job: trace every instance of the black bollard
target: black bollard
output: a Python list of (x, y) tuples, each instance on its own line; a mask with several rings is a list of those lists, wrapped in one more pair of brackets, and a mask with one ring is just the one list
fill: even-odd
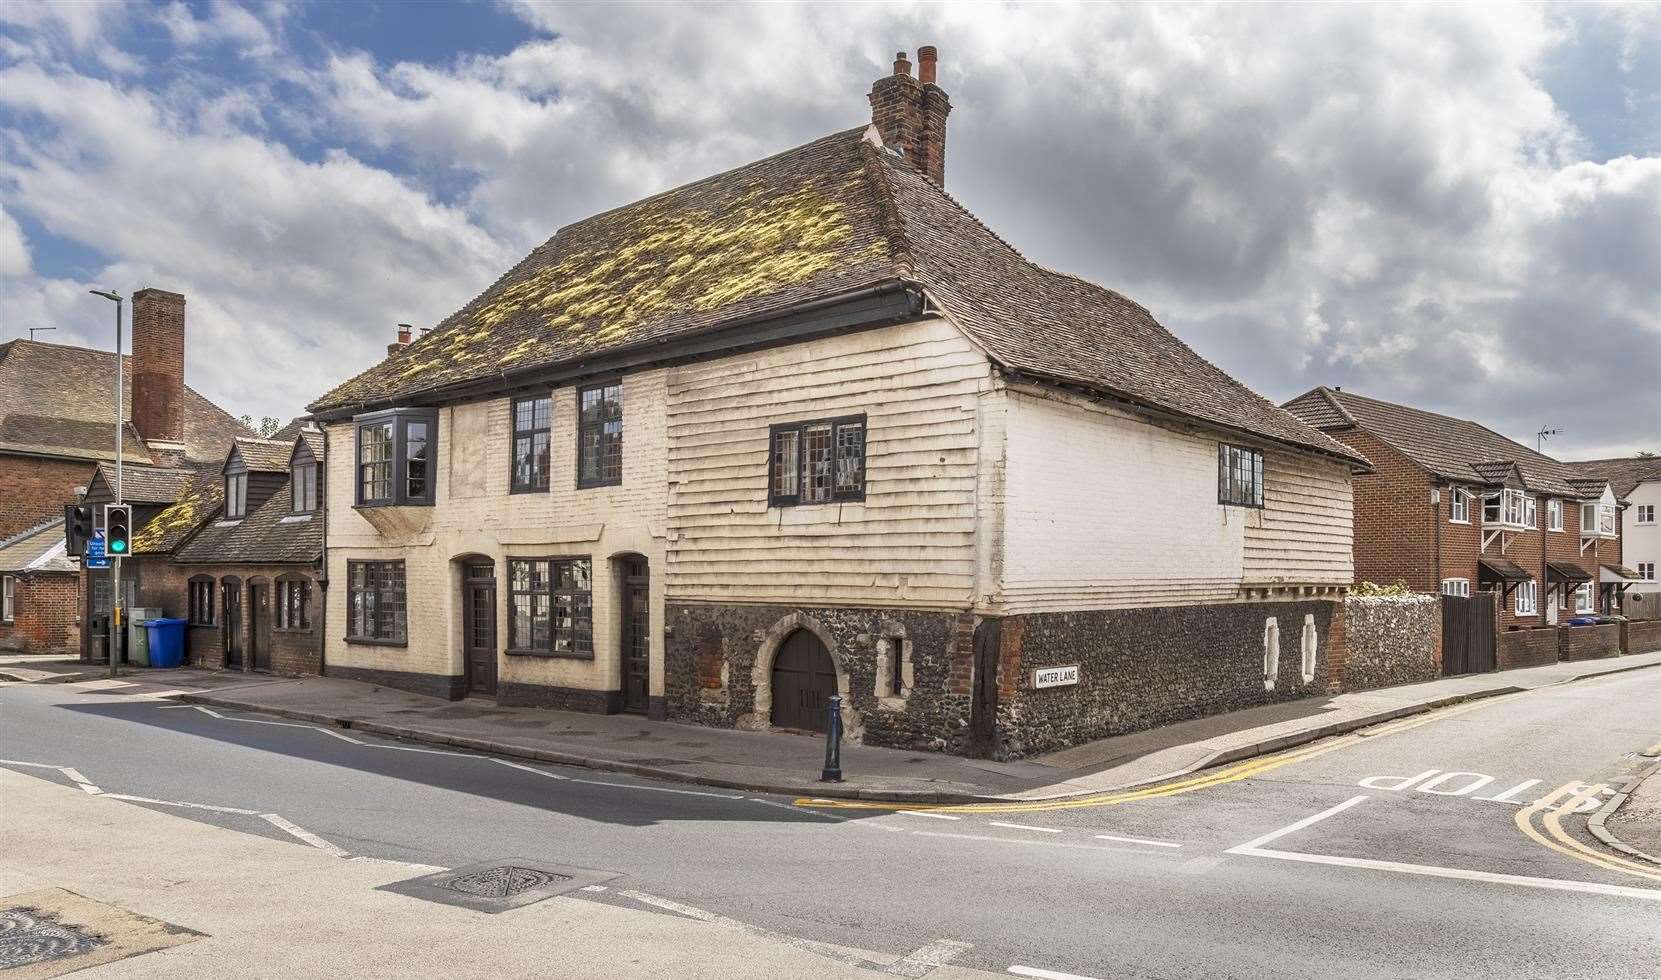
[(840, 765), (840, 743), (842, 735), (841, 700), (840, 695), (832, 695), (827, 702), (828, 717), (827, 722), (825, 759), (820, 781), (827, 782), (843, 782)]

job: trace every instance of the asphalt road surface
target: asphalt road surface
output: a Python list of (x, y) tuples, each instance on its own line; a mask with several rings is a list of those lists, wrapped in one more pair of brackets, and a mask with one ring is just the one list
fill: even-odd
[(272, 719), (46, 685), (0, 686), (0, 760), (20, 772), (134, 798), (145, 806), (305, 846), (447, 867), (515, 857), (621, 873), (615, 888), (588, 900), (627, 903), (626, 890), (667, 898), (689, 912), (722, 916), (778, 935), (898, 954), (943, 942), (961, 965), (1033, 977), (1661, 977), (1661, 878), (1601, 857), (1584, 832), (1585, 815), (1607, 798), (1607, 780), (1661, 732), (1661, 670), (1640, 670), (1457, 707), (1205, 773), (1159, 788), (1058, 803), (916, 809), (828, 801), (816, 803), (474, 756)]

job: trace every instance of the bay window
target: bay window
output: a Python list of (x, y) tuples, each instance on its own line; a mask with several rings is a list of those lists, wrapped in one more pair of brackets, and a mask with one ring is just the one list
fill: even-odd
[(1581, 505), (1581, 536), (1586, 537), (1614, 537), (1616, 533), (1616, 507), (1612, 504), (1597, 502), (1588, 502)]
[(434, 411), (402, 409), (361, 416), (356, 421), (356, 502), (358, 506), (429, 505), (433, 503), (437, 427)]

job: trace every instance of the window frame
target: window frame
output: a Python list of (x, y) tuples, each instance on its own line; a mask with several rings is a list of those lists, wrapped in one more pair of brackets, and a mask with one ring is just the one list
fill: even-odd
[(224, 475), (225, 487), (225, 503), (224, 520), (243, 520), (247, 515), (248, 470), (245, 466), (237, 470), (227, 470)]
[(1656, 581), (1656, 563), (1652, 561), (1650, 562), (1637, 562), (1637, 569), (1640, 581)]
[[(191, 626), (217, 626), (216, 611), (216, 582), (212, 576), (200, 575), (191, 577), (187, 582), (187, 624)], [(200, 618), (199, 613), (203, 612), (198, 589), (205, 589), (206, 605), (206, 618)]]
[[(1508, 488), (1483, 494), (1483, 525), (1516, 530), (1534, 529), (1538, 527), (1537, 503), (1535, 498), (1525, 491)], [(1497, 517), (1491, 521), (1488, 515), (1489, 505), (1495, 505)]]
[[(1470, 582), (1468, 578), (1456, 578), (1445, 578), (1441, 582), (1441, 594), (1445, 596), (1467, 598), (1471, 596)], [(1456, 584), (1461, 587), (1455, 590), (1450, 590), (1449, 586)]]
[[(1605, 504), (1600, 501), (1590, 501), (1581, 503), (1581, 537), (1603, 537), (1612, 538), (1618, 536), (1618, 508), (1611, 504)], [(1593, 518), (1590, 523), (1587, 519), (1589, 511)], [(1609, 530), (1604, 530), (1606, 523)]]
[[(814, 506), (865, 501), (868, 483), (868, 455), (870, 432), (867, 413), (848, 415), (808, 419), (770, 425), (767, 444), (767, 486), (769, 507)], [(806, 431), (819, 426), (829, 426), (831, 479), (830, 496), (823, 500), (802, 500), (803, 490), (807, 483)], [(839, 437), (844, 427), (859, 426), (861, 432), (859, 484), (857, 490), (842, 490), (838, 488), (837, 473)], [(795, 492), (791, 494), (776, 493), (779, 464), (775, 448), (780, 433), (795, 433)]]
[[(527, 493), (546, 493), (551, 489), (552, 455), (552, 437), (554, 414), (554, 392), (549, 391), (538, 394), (531, 394), (509, 399), (509, 492), (514, 494)], [(531, 456), (535, 454), (535, 437), (539, 434), (546, 438), (543, 469), (540, 482), (520, 483), (518, 448), (520, 439), (525, 438), (529, 440)], [(524, 429), (519, 428), (519, 407), (525, 403), (534, 403), (539, 401), (547, 404), (546, 424), (540, 428), (535, 425), (535, 407), (531, 411), (531, 427)]]
[[(1521, 583), (1516, 587), (1516, 593), (1514, 597), (1514, 612), (1517, 617), (1535, 617), (1539, 616), (1538, 605), (1538, 592), (1537, 581), (1531, 578), (1527, 582)], [(1528, 601), (1527, 607), (1523, 606), (1525, 597)]]
[[(433, 409), (394, 409), (357, 416), (353, 419), (354, 433), (353, 457), (354, 475), (354, 506), (360, 508), (392, 506), (432, 506), (436, 498), (436, 483), (439, 442), (438, 412)], [(418, 495), (409, 492), (409, 464), (410, 428), (417, 425), (425, 425), (424, 445), (426, 470), (424, 491)], [(391, 431), (390, 460), (366, 463), (364, 459), (364, 434), (366, 430), (389, 427)], [(364, 474), (367, 466), (389, 465), (389, 497), (366, 498)]]
[(1472, 495), (1469, 491), (1455, 487), (1451, 492), (1450, 505), (1450, 523), (1471, 524), (1470, 507)]
[[(1219, 443), (1218, 464), (1218, 501), (1219, 505), (1260, 509), (1264, 508), (1264, 479), (1265, 459), (1263, 450), (1232, 443)], [(1232, 453), (1247, 454), (1252, 460), (1252, 501), (1231, 500), (1233, 485), (1232, 475), (1239, 469), (1233, 465)]]
[(15, 622), (17, 599), (17, 576), (9, 575), (0, 576), (0, 622), (10, 624)]
[[(1596, 613), (1596, 599), (1593, 588), (1592, 583), (1588, 581), (1578, 585), (1572, 592), (1574, 603), (1572, 608), (1576, 614)], [(1581, 605), (1583, 596), (1585, 601), (1585, 605)]]
[[(321, 494), (320, 487), (321, 468), (316, 461), (291, 463), (289, 476), (290, 482), (291, 513), (295, 515), (316, 513)], [(300, 489), (303, 482), (309, 489), (309, 507), (301, 507)], [(302, 474), (306, 474), (306, 481), (302, 481)]]
[[(626, 414), (623, 379), (621, 377), (578, 386), (575, 391), (575, 442), (576, 486), (579, 490), (621, 485), (623, 481), (623, 443), (625, 434)], [(616, 477), (605, 477), (604, 427), (607, 420), (602, 417), (596, 422), (585, 422), (583, 410), (583, 401), (585, 394), (595, 391), (602, 391), (601, 403), (605, 402), (603, 391), (610, 388), (617, 388), (616, 402), (618, 406), (618, 431), (616, 435), (618, 463)], [(584, 435), (587, 430), (596, 427), (600, 430), (602, 441), (597, 460), (600, 475), (590, 479), (585, 472), (583, 462)]]
[[(507, 627), (505, 654), (512, 656), (526, 656), (591, 661), (595, 659), (594, 560), (588, 555), (542, 556), (516, 556), (507, 557), (506, 577)], [(548, 601), (548, 648), (516, 645), (518, 612), (516, 599), (520, 596), (546, 597)], [(586, 650), (576, 646), (578, 618), (573, 613), (572, 630), (572, 650), (556, 650), (559, 629), (556, 625), (557, 596), (586, 596), (587, 620)], [(547, 565), (546, 590), (516, 588), (515, 564), (526, 564), (543, 563)], [(555, 584), (558, 580), (558, 565), (587, 565), (587, 589), (559, 588)]]
[[(272, 628), (278, 632), (293, 633), (308, 633), (312, 631), (310, 614), (313, 590), (309, 576), (291, 573), (277, 577), (272, 586)], [(289, 615), (292, 611), (290, 604), (290, 593), (296, 590), (300, 592), (299, 608), (301, 620), (300, 625), (295, 625)], [(406, 618), (407, 614), (407, 600), (406, 596)]]
[(1635, 504), (1634, 523), (1641, 525), (1651, 525), (1656, 523), (1655, 514), (1655, 504)]
[[(355, 644), (408, 647), (409, 609), (405, 561), (401, 559), (384, 560), (348, 560), (346, 574), (345, 642)], [(383, 589), (376, 589), (375, 616), (377, 635), (354, 633), (358, 626), (357, 595), (360, 589), (356, 581), (358, 568), (368, 566), (385, 566), (396, 570), (397, 595), (401, 602), (402, 633), (396, 637), (379, 635), (383, 596), (391, 593)], [(366, 589), (368, 580), (366, 571)]]
[(1551, 532), (1563, 532), (1565, 527), (1563, 501), (1558, 498), (1550, 498), (1547, 502), (1547, 530)]

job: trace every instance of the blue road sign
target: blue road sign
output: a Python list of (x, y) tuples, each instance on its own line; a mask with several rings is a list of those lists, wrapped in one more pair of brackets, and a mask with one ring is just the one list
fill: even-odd
[[(94, 532), (86, 546), (84, 558), (92, 559), (106, 559), (106, 539), (103, 531), (99, 530)], [(89, 567), (107, 567), (107, 565), (89, 565)]]
[(94, 558), (90, 557), (85, 559), (85, 564), (88, 569), (108, 569), (111, 565), (111, 559), (104, 557)]

